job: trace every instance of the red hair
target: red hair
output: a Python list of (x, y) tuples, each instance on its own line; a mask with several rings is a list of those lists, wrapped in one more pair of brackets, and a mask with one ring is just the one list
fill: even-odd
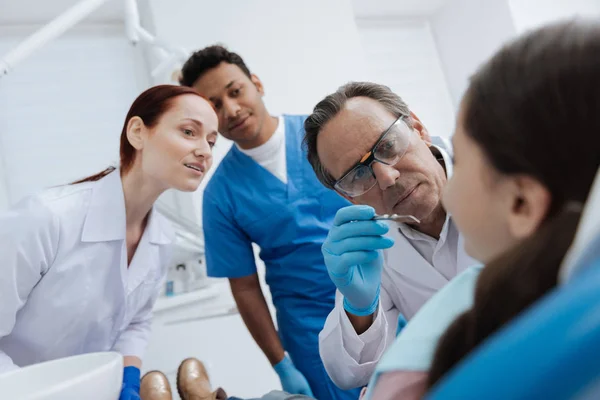
[[(194, 89), (189, 87), (172, 85), (159, 85), (150, 88), (139, 95), (132, 104), (126, 116), (120, 138), (120, 170), (124, 173), (128, 172), (132, 167), (135, 159), (136, 149), (132, 146), (127, 137), (127, 126), (131, 118), (136, 116), (142, 119), (145, 126), (149, 128), (155, 127), (161, 116), (170, 109), (174, 98), (187, 94), (192, 94), (206, 99)], [(115, 167), (110, 167), (96, 174), (72, 183), (75, 184), (93, 181), (97, 181), (116, 169)]]

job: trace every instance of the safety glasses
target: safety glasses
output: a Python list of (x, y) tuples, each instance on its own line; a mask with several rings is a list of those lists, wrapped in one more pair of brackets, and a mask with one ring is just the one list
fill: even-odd
[(385, 130), (370, 151), (364, 155), (360, 161), (347, 172), (338, 180), (334, 183), (334, 188), (341, 193), (353, 198), (361, 195), (367, 192), (375, 186), (377, 180), (372, 168), (373, 162), (377, 162), (391, 166), (397, 164), (406, 152), (410, 144), (412, 134), (412, 130), (406, 123), (401, 115), (388, 129)]

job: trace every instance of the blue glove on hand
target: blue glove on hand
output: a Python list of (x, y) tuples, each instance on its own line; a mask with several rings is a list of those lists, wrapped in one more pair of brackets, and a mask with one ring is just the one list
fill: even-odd
[(380, 250), (392, 247), (394, 243), (392, 239), (382, 236), (390, 230), (385, 222), (372, 220), (375, 215), (375, 211), (372, 207), (352, 205), (341, 209), (336, 213), (333, 227), (330, 231), (322, 247), (324, 261), (330, 277), (338, 289), (344, 296), (344, 309), (355, 316), (366, 316), (374, 313), (379, 302), (379, 296), (383, 263), (383, 257)]
[(123, 383), (122, 390), (120, 395), (119, 400), (140, 400), (140, 371), (137, 367), (133, 366), (129, 366), (124, 368), (123, 377)]
[(290, 394), (300, 394), (313, 397), (313, 394), (307, 381), (303, 375), (293, 364), (291, 360), (287, 355), (285, 358), (273, 367), (280, 379), (283, 390)]

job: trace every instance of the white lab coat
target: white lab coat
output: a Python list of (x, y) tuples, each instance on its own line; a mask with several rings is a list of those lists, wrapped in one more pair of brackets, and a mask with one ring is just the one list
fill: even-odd
[[(385, 350), (394, 342), (398, 325), (399, 313), (409, 320), (425, 303), (431, 297), (455, 276), (467, 268), (479, 264), (465, 253), (463, 238), (459, 234), (452, 220), (448, 215), (438, 241), (430, 238), (431, 246), (427, 259), (421, 254), (429, 252), (423, 249), (428, 243), (423, 244), (425, 236), (399, 224), (391, 224), (388, 236), (394, 239), (395, 243), (392, 248), (384, 251), (384, 263), (379, 306), (373, 323), (367, 331), (360, 335), (356, 333), (343, 307), (343, 298), (338, 290), (335, 308), (329, 315), (319, 337), (319, 346), (321, 358), (330, 377), (341, 389), (348, 389), (363, 386), (367, 384)], [(452, 169), (451, 159), (446, 152), (439, 148), (445, 162), (447, 175), (451, 177)]]
[(114, 350), (124, 355), (141, 357), (148, 342), (152, 307), (160, 291), (170, 257), (173, 232), (168, 222), (153, 209), (131, 264), (127, 267), (125, 207), (121, 180), (118, 169), (99, 181), (53, 188), (24, 200), (0, 217), (0, 373), (11, 369), (58, 358), (90, 352)]

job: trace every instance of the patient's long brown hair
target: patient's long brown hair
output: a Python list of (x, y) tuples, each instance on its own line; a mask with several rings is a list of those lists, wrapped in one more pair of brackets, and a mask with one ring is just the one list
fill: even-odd
[(600, 25), (596, 23), (564, 22), (545, 27), (529, 33), (504, 47), (473, 76), (463, 104), (465, 108), (465, 132), (481, 147), (494, 168), (506, 175), (527, 175), (541, 182), (551, 194), (551, 205), (545, 220), (535, 234), (489, 264), (483, 269), (476, 285), (473, 307), (457, 318), (444, 334), (438, 345), (427, 383), (432, 386), (471, 351), (491, 335), (555, 286), (561, 262), (574, 237), (581, 211), (600, 163)]

